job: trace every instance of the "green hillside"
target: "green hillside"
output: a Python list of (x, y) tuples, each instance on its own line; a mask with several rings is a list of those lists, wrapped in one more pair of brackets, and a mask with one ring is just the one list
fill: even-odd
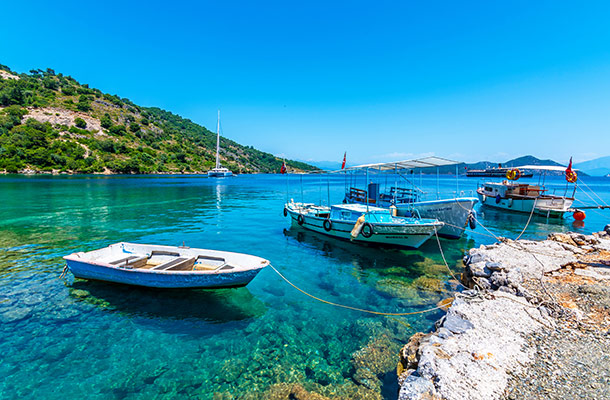
[[(0, 64), (0, 170), (13, 173), (31, 171), (89, 173), (201, 173), (215, 166), (216, 134), (189, 120), (155, 107), (141, 107), (127, 99), (105, 93), (78, 82), (73, 78), (51, 70), (33, 70), (28, 74), (18, 74)], [(236, 173), (278, 173), (283, 160), (272, 155), (221, 137), (221, 163)], [(302, 162), (285, 160), (290, 172), (318, 169)]]

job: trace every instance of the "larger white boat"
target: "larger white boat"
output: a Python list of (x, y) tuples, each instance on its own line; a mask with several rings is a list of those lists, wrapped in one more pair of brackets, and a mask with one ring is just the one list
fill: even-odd
[(370, 182), (365, 190), (346, 185), (345, 203), (351, 203), (368, 204), (386, 208), (393, 206), (397, 207), (397, 216), (410, 216), (417, 215), (423, 218), (438, 219), (446, 224), (438, 231), (439, 235), (447, 238), (454, 239), (460, 238), (468, 225), (475, 227), (474, 206), (479, 200), (474, 197), (467, 197), (439, 198), (432, 200), (422, 199), (423, 191), (410, 182), (411, 188), (398, 187), (398, 177), (403, 181), (404, 176), (398, 171), (450, 166), (459, 164), (459, 162), (437, 157), (427, 157), (425, 158), (385, 163), (363, 165), (350, 168), (346, 171), (366, 170), (367, 180), (369, 183), (369, 172), (384, 172), (395, 173), (396, 183), (384, 192), (380, 192), (380, 183)]
[[(515, 181), (505, 180), (501, 182), (484, 182), (478, 187), (477, 192), (482, 205), (505, 210), (531, 214), (532, 212), (538, 215), (549, 217), (562, 218), (566, 212), (573, 212), (572, 205), (574, 201), (575, 187), (570, 197), (566, 188), (563, 195), (549, 194), (543, 183), (539, 185), (534, 185), (526, 183), (519, 183)], [(518, 167), (514, 171), (529, 170), (535, 170), (544, 173), (549, 171), (558, 172), (564, 172), (566, 168), (561, 166), (539, 166), (527, 165)]]
[(443, 227), (443, 223), (435, 219), (426, 219), (410, 217), (399, 217), (392, 215), (391, 210), (359, 204), (342, 204), (329, 206), (318, 206), (308, 203), (296, 203), (292, 201), (285, 205), (284, 216), (290, 216), (293, 225), (297, 225), (306, 229), (341, 239), (352, 240), (356, 242), (396, 246), (410, 248), (418, 248), (427, 240)]
[(219, 157), (220, 125), (220, 111), (218, 111), (217, 128), (217, 138), (216, 157), (216, 161), (215, 168), (214, 168), (207, 172), (208, 177), (229, 177), (234, 175), (228, 168), (221, 166)]

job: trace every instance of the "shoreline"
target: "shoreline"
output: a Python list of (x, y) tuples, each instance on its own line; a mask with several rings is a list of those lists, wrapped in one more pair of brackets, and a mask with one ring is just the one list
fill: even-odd
[(482, 399), (610, 398), (610, 288), (610, 224), (605, 230), (591, 235), (555, 233), (543, 241), (511, 240), (471, 249), (464, 258), (463, 285), (469, 289), (457, 294), (446, 315), (436, 322), (434, 332), (416, 333), (400, 351), (398, 367), (399, 400), (448, 399)]

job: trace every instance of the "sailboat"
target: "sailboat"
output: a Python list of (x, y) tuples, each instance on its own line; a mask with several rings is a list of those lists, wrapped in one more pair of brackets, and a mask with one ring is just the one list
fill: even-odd
[(222, 167), (220, 163), (219, 154), (220, 132), (220, 112), (218, 109), (217, 130), (217, 138), (216, 157), (216, 161), (215, 168), (214, 168), (207, 172), (208, 177), (229, 177), (234, 175), (230, 170), (225, 167)]

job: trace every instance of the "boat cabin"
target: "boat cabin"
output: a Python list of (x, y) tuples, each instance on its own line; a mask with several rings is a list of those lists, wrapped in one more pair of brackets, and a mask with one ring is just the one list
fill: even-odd
[(536, 198), (542, 195), (546, 191), (539, 186), (526, 184), (521, 184), (504, 181), (500, 183), (492, 182), (487, 182), (481, 185), (479, 192), (486, 196), (493, 197), (497, 197), (498, 195), (503, 198), (516, 197), (529, 197)]
[(340, 205), (332, 205), (330, 213), (330, 219), (334, 220), (351, 221), (355, 222), (358, 218), (364, 214), (366, 214), (367, 221), (384, 222), (393, 222), (393, 218), (388, 209), (373, 207), (360, 204), (342, 204)]

